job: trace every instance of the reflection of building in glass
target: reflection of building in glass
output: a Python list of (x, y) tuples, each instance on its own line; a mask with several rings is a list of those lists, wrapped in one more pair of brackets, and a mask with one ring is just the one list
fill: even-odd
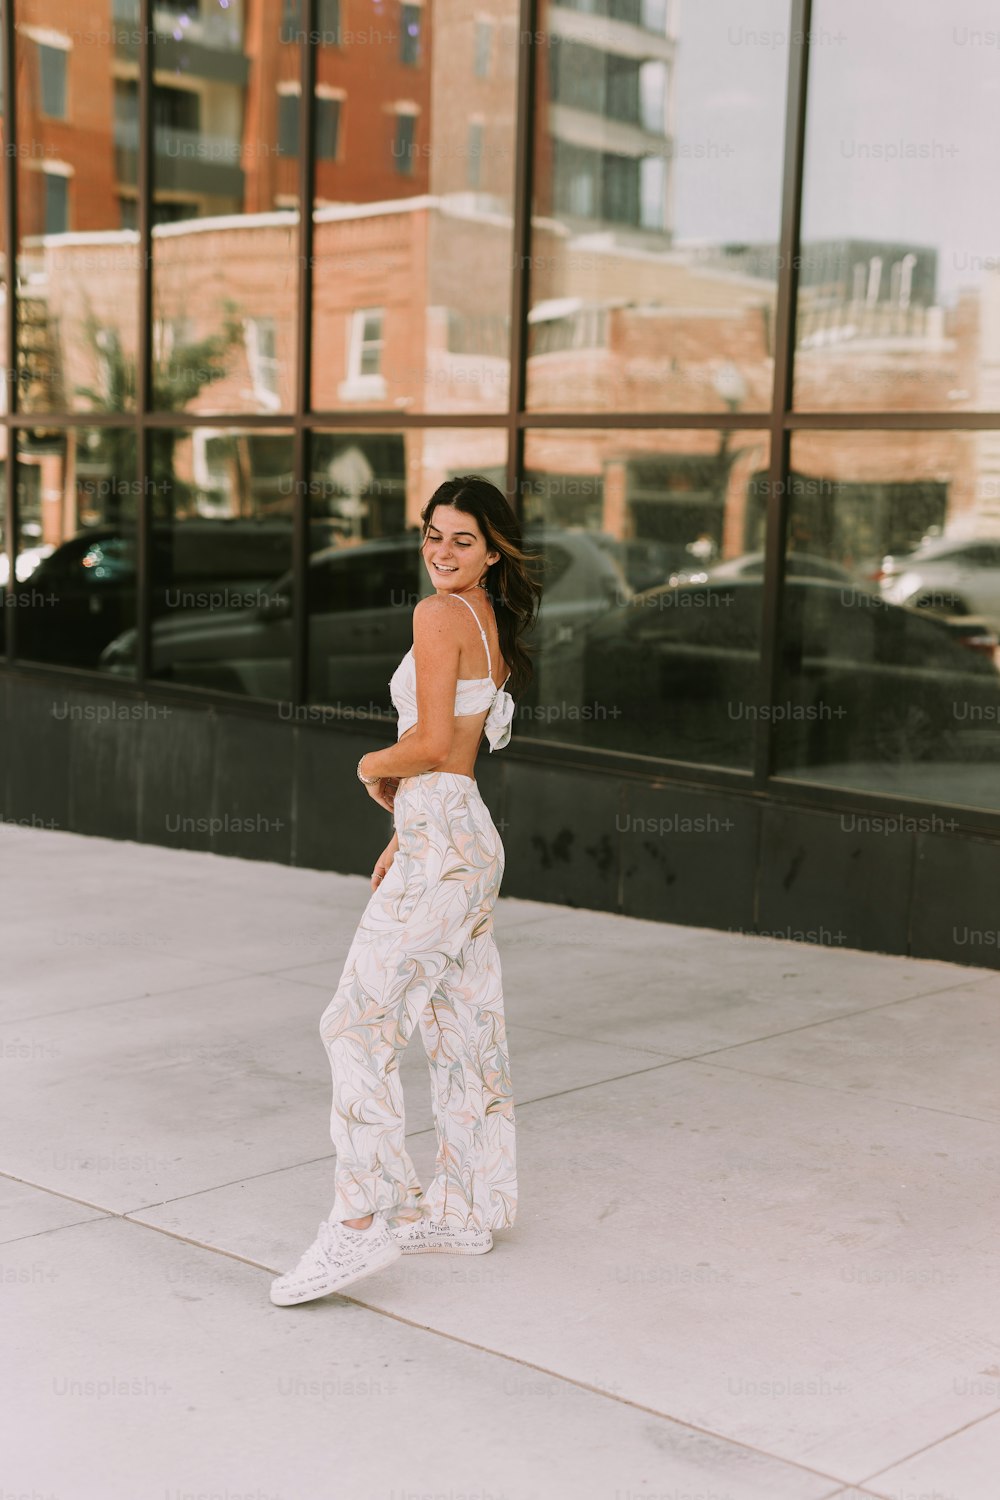
[[(777, 290), (793, 271), (780, 252), (781, 199), (800, 113), (784, 116), (787, 56), (751, 42), (771, 0), (739, 0), (746, 29), (725, 27), (719, 7), (680, 7), (667, 0), (566, 0), (541, 7), (528, 49), (513, 0), (384, 0), (376, 10), (319, 0), (314, 9), (314, 170), (307, 186), (300, 162), (304, 13), (300, 0), (157, 0), (149, 126), (148, 246), (138, 234), (139, 37), (137, 0), (25, 0), (17, 6), (15, 88), (16, 299), (16, 400), (32, 425), (18, 429), (16, 547), (0, 582), (39, 580), (59, 605), (8, 613), (18, 657), (131, 681), (145, 658), (146, 682), (299, 704), (373, 705), (407, 644), (408, 604), (426, 587), (415, 546), (418, 512), (443, 478), (475, 471), (514, 486), (530, 544), (545, 554), (535, 706), (560, 709), (522, 727), (535, 738), (657, 762), (724, 768), (766, 795), (771, 772), (864, 791), (995, 806), (991, 742), (941, 696), (959, 682), (970, 707), (991, 711), (1000, 577), (1000, 276), (980, 233), (993, 200), (953, 191), (988, 132), (965, 127), (957, 156), (887, 173), (884, 155), (839, 152), (830, 123), (868, 91), (873, 141), (885, 106), (873, 69), (853, 66), (881, 24), (877, 12), (852, 30), (849, 52), (817, 47), (809, 57), (803, 233), (796, 266), (792, 400), (775, 388)], [(839, 709), (774, 731), (750, 722), (752, 685), (769, 678), (802, 710)], [(992, 81), (980, 55), (950, 49), (951, 87), (987, 120)], [(536, 68), (532, 119), (517, 120), (521, 57)], [(766, 609), (764, 569), (785, 549), (786, 587)], [(152, 354), (147, 410), (137, 413), (139, 348)], [(301, 330), (312, 342), (308, 400), (298, 382)], [(618, 707), (598, 722), (563, 710), (586, 702)], [(149, 325), (139, 337), (146, 250), (152, 291)], [(299, 264), (306, 204), (311, 264)], [(199, 604), (214, 587), (227, 603)]]
[(672, 158), (673, 69), (675, 61), (674, 5), (665, 0), (611, 0), (602, 6), (555, 2), (547, 7), (547, 67), (539, 71), (540, 106), (545, 112), (546, 130), (539, 135), (537, 211), (552, 215), (573, 231), (599, 224), (644, 231), (670, 239), (669, 205)]

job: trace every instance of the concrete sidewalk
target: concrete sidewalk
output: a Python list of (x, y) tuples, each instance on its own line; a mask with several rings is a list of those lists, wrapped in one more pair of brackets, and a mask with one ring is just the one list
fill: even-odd
[[(412, 1257), (330, 1299), (291, 1310), (269, 1305), (269, 1277), (295, 1262), (328, 1210), (332, 1192), (328, 1064), (316, 1029), (369, 889), (361, 878), (7, 826), (0, 828), (6, 880), (2, 987), (2, 1229), (5, 1450), (1, 1494), (78, 1500), (656, 1500), (996, 1500), (1000, 1492), (999, 973), (688, 929), (523, 901), (502, 900), (498, 913), (518, 1129), (519, 1218), (486, 1258)], [(426, 1064), (417, 1038), (403, 1061), (411, 1148), (423, 1176), (435, 1151)]]

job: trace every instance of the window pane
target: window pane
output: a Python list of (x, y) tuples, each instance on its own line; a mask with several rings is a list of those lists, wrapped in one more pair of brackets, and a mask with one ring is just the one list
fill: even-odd
[(38, 48), (41, 91), (41, 108), (44, 115), (54, 118), (65, 119), (66, 112), (67, 51), (61, 48), (40, 44)]
[(316, 102), (315, 141), (316, 157), (326, 160), (334, 160), (337, 155), (338, 127), (339, 123), (339, 100), (320, 97)]
[(414, 169), (414, 146), (416, 127), (416, 117), (410, 114), (401, 113), (396, 115), (396, 127), (393, 148), (393, 159), (397, 171), (404, 174), (411, 174)]
[[(33, 417), (65, 411), (116, 414), (134, 410), (138, 296), (138, 236), (122, 217), (122, 197), (134, 197), (134, 187), (123, 183), (117, 168), (118, 129), (114, 115), (110, 69), (114, 48), (109, 40), (106, 67), (90, 78), (86, 66), (94, 61), (92, 44), (68, 48), (37, 43), (28, 23), (42, 18), (39, 9), (19, 7), (16, 46), (18, 151), (6, 161), (16, 178), (18, 241), (16, 257), (18, 305), (16, 378), (21, 409)], [(128, 0), (116, 0), (127, 14), (115, 17), (129, 31)], [(84, 70), (79, 88), (74, 85), (78, 67)]]
[(422, 10), (421, 6), (403, 3), (401, 7), (400, 36), (400, 60), (404, 65), (414, 66), (419, 63), (421, 50), (420, 43)]
[(591, 0), (568, 4), (546, 0), (542, 17), (546, 46), (535, 48), (538, 65), (528, 360), (528, 405), (535, 410), (710, 411), (765, 410), (771, 399), (789, 4), (784, 0), (717, 0), (711, 5), (675, 7), (653, 0)]
[(492, 53), (493, 39), (493, 22), (477, 18), (475, 25), (474, 52), (474, 75), (478, 78), (488, 77)]
[[(244, 431), (201, 427), (193, 429), (159, 429), (151, 436), (153, 472), (152, 616), (152, 675), (161, 680), (262, 698), (287, 699), (291, 690), (292, 435), (283, 431)], [(115, 662), (129, 663), (131, 643), (117, 642)]]
[(795, 404), (801, 409), (962, 411), (1000, 408), (995, 349), (1000, 203), (992, 189), (997, 138), (995, 14), (977, 0), (957, 0), (945, 6), (915, 6), (896, 0), (870, 5), (860, 0), (816, 0), (812, 25), (837, 41), (811, 50), (795, 384)]
[(298, 152), (299, 110), (299, 95), (285, 93), (278, 96), (278, 138), (280, 155), (295, 156)]
[(753, 497), (767, 479), (768, 443), (765, 433), (695, 431), (546, 431), (526, 434), (525, 543), (542, 553), (544, 593), (533, 644), (540, 648), (533, 685), (517, 712), (525, 732), (546, 740), (724, 767), (747, 768), (751, 760), (760, 647), (762, 530)]
[(44, 231), (46, 235), (56, 235), (65, 233), (69, 227), (69, 184), (67, 178), (52, 172), (44, 173), (45, 196)]
[(26, 659), (95, 670), (112, 670), (103, 655), (110, 643), (124, 635), (134, 638), (137, 558), (135, 529), (138, 491), (134, 432), (128, 428), (71, 428), (64, 431), (24, 429), (19, 433), (17, 473), (20, 533), (16, 569), (18, 593), (17, 622), (17, 654)]
[[(265, 6), (259, 25), (244, 4), (187, 9), (172, 25), (168, 13), (155, 6), (157, 70), (153, 104), (153, 315), (165, 332), (153, 364), (153, 402), (159, 410), (220, 413), (288, 411), (293, 402), (296, 328), (297, 150), (300, 19), (280, 4)], [(256, 329), (267, 318), (273, 322), (275, 382), (258, 379)], [(123, 130), (134, 113), (134, 79), (120, 82), (115, 100)], [(135, 151), (122, 166), (135, 182)]]
[(1000, 513), (996, 499), (1000, 491), (992, 434), (949, 432), (797, 434), (793, 442), (788, 569), (781, 661), (776, 770), (782, 776), (957, 804), (1000, 807)]
[(474, 472), (505, 488), (506, 438), (502, 432), (434, 428), (404, 432), (320, 431), (312, 438), (310, 496), (309, 635), (309, 700), (339, 710), (392, 711), (387, 682), (412, 643), (412, 609), (420, 598), (434, 591), (420, 555), (420, 511), (444, 479)]
[[(459, 0), (438, 0), (434, 8), (405, 4), (393, 16), (344, 14), (344, 48), (321, 44), (316, 51), (317, 87), (341, 92), (339, 155), (317, 160), (314, 197), (312, 406), (316, 410), (404, 410), (409, 414), (504, 410), (507, 404), (516, 90), (519, 20), (517, 0), (491, 0), (485, 15)], [(386, 310), (380, 385), (354, 380), (351, 312), (372, 305)], [(480, 121), (489, 122), (480, 153), (474, 154), (469, 130)]]

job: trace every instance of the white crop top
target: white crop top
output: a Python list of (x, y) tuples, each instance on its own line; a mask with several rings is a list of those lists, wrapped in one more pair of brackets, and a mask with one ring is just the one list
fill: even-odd
[[(488, 639), (471, 604), (459, 595), (451, 595), (460, 599), (472, 612), (486, 648), (488, 676), (477, 679), (459, 679), (456, 686), (455, 717), (473, 715), (489, 710), (484, 727), (491, 751), (505, 747), (510, 738), (514, 701), (503, 685), (498, 689), (493, 681)], [(416, 667), (412, 646), (400, 663), (389, 682), (391, 700), (398, 713), (398, 739), (417, 722), (416, 683)], [(503, 684), (510, 679), (509, 672)]]

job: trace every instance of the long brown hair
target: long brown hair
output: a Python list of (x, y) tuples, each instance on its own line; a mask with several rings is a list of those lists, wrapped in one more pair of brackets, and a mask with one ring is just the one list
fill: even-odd
[(532, 681), (534, 669), (530, 654), (534, 648), (528, 647), (519, 639), (536, 621), (542, 590), (537, 577), (539, 558), (524, 552), (521, 528), (516, 515), (503, 492), (483, 476), (467, 475), (447, 480), (434, 492), (421, 513), (423, 545), (437, 505), (448, 505), (475, 518), (486, 542), (487, 550), (500, 552), (499, 561), (489, 566), (485, 586), (496, 615), (501, 653), (512, 672), (506, 689), (517, 699)]

